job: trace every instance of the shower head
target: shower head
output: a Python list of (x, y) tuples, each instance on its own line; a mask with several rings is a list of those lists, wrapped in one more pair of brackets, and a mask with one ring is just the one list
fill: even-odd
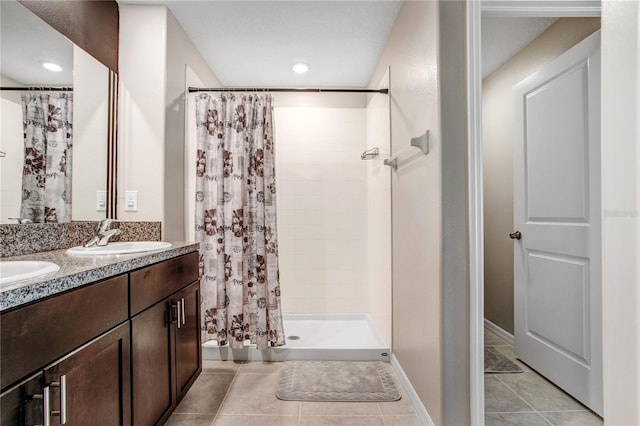
[(379, 154), (379, 149), (378, 147), (374, 147), (365, 151), (361, 154), (361, 160), (368, 160), (376, 158)]

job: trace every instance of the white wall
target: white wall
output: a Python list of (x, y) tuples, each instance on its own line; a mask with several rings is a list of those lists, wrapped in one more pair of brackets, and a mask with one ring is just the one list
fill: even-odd
[(409, 144), (411, 138), (430, 130), (429, 154), (405, 164), (392, 174), (393, 352), (435, 424), (469, 424), (469, 293), (468, 258), (466, 96), (464, 84), (465, 52), (465, 3), (444, 1), (440, 2), (404, 2), (370, 83), (370, 87), (379, 81), (390, 66), (391, 138), (392, 151), (396, 152)]
[(376, 87), (390, 66), (391, 138), (392, 151), (396, 152), (410, 143), (411, 138), (430, 130), (431, 136), (430, 154), (405, 165), (392, 174), (393, 304), (393, 352), (434, 421), (439, 425), (443, 420), (441, 316), (441, 260), (441, 152), (438, 93), (438, 2), (405, 2), (400, 11), (369, 86)]
[(483, 152), (485, 271), (485, 318), (509, 332), (513, 333), (514, 320), (513, 243), (508, 237), (509, 232), (513, 231), (513, 145), (512, 87), (523, 79), (585, 38), (600, 27), (600, 18), (561, 18), (549, 27), (538, 37), (490, 75), (483, 80)]
[(315, 94), (311, 97), (304, 95), (275, 93), (274, 98), (275, 112), (278, 230), (283, 311), (301, 313), (368, 312), (367, 265), (367, 164), (359, 158), (366, 146), (366, 122), (365, 99), (363, 95), (345, 95)]
[(602, 22), (602, 98), (603, 258), (603, 329), (604, 405), (605, 423), (612, 425), (640, 425), (640, 294), (640, 152), (638, 146), (640, 139), (640, 8), (637, 1), (607, 1), (603, 1)]
[[(391, 168), (383, 164), (384, 159), (389, 157), (391, 147), (390, 122), (390, 100), (388, 95), (382, 94), (376, 94), (370, 96), (366, 111), (366, 135), (367, 149), (377, 147), (380, 153), (378, 157), (367, 161), (367, 218), (368, 228), (367, 237), (369, 304), (368, 311), (378, 330), (388, 344), (392, 345), (391, 320), (391, 302), (392, 298), (391, 285), (392, 276), (391, 259)], [(389, 88), (389, 73), (388, 70), (376, 88)]]
[(438, 76), (442, 149), (442, 283), (443, 395), (443, 424), (470, 424), (471, 387), (470, 378), (470, 319), (469, 216), (468, 158), (467, 111), (467, 94), (465, 85), (466, 47), (466, 3), (458, 1), (442, 1), (439, 7), (439, 37)]
[[(125, 220), (162, 220), (163, 240), (185, 240), (185, 146), (185, 92), (187, 85), (187, 67), (194, 71), (203, 83), (212, 87), (219, 86), (219, 82), (170, 12), (163, 6), (137, 5), (120, 5), (120, 20), (119, 73), (121, 82), (119, 119), (120, 123), (119, 143), (118, 218)], [(138, 212), (126, 212), (124, 208), (125, 190), (137, 190), (139, 194)]]
[(106, 217), (106, 211), (96, 211), (96, 190), (106, 190), (107, 168), (107, 143), (108, 85), (109, 69), (80, 48), (74, 45), (73, 65), (74, 69), (73, 115), (72, 188), (72, 220), (97, 220)]
[[(157, 220), (163, 222), (163, 236), (164, 232), (165, 128), (165, 119), (166, 41), (167, 9), (163, 6), (143, 6), (119, 4), (120, 21), (119, 30), (119, 71), (120, 89), (119, 93), (118, 166), (118, 220)], [(139, 190), (138, 212), (125, 212), (124, 198), (125, 190)]]
[[(196, 116), (194, 94), (189, 94), (186, 99), (185, 135), (186, 143), (184, 158), (185, 180), (185, 241), (195, 241), (195, 210), (196, 176), (195, 163), (194, 159), (197, 154)], [(186, 85), (194, 87), (205, 87), (205, 84), (191, 68), (187, 66), (185, 72)]]
[[(164, 181), (165, 206), (164, 210), (165, 214), (163, 234), (165, 239), (174, 241), (186, 239), (184, 224), (186, 220), (184, 206), (188, 198), (195, 195), (185, 193), (186, 184), (185, 179), (185, 142), (186, 138), (185, 119), (186, 91), (190, 82), (187, 72), (187, 68), (195, 75), (197, 82), (205, 87), (221, 87), (220, 83), (215, 75), (201, 56), (173, 15), (168, 10), (167, 15), (166, 100), (165, 137), (165, 175), (172, 177)], [(187, 158), (186, 161), (194, 161), (195, 151), (191, 159)]]

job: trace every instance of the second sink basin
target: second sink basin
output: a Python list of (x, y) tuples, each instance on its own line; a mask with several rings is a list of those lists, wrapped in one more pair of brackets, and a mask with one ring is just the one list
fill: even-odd
[(41, 261), (2, 261), (0, 264), (0, 287), (7, 285), (57, 272), (61, 268), (56, 264), (51, 262)]
[(89, 247), (77, 246), (69, 249), (65, 252), (70, 255), (90, 256), (107, 255), (127, 254), (159, 250), (171, 247), (171, 243), (155, 241), (138, 241), (134, 242), (120, 242), (110, 243), (105, 246)]

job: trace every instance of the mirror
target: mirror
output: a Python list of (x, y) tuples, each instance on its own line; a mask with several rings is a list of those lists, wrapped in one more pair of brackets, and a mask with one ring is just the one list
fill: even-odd
[[(73, 220), (96, 220), (106, 217), (107, 201), (104, 195), (105, 206), (98, 206), (97, 191), (107, 191), (107, 155), (110, 72), (108, 68), (54, 29), (17, 1), (4, 1), (0, 2), (1, 37), (0, 42), (0, 85), (8, 90), (0, 90), (0, 224), (18, 223), (8, 218), (19, 218), (23, 194), (23, 173), (25, 162), (25, 150), (22, 95), (27, 94), (27, 100), (47, 94), (54, 96), (72, 96), (72, 112), (69, 116), (68, 137), (70, 155), (55, 158), (56, 164), (64, 164), (53, 172), (47, 167), (45, 175), (47, 179), (65, 168), (71, 196), (63, 195), (72, 212), (66, 217)], [(18, 88), (25, 87), (47, 88), (62, 87), (73, 87), (69, 92), (42, 90), (23, 90)], [(43, 67), (43, 62), (54, 62), (63, 69), (58, 72), (49, 71)], [(49, 188), (44, 189), (49, 195)]]

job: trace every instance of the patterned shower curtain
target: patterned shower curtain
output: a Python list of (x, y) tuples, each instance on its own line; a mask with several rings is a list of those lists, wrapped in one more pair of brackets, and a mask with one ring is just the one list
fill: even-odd
[(20, 217), (30, 219), (34, 222), (71, 222), (71, 195), (72, 133), (73, 95), (69, 93), (24, 93), (22, 97), (24, 141), (25, 146), (22, 185), (22, 199)]
[(246, 339), (261, 349), (285, 344), (281, 313), (276, 218), (276, 196), (272, 97), (268, 95), (226, 93), (218, 96), (202, 93), (196, 97), (197, 130), (196, 211), (195, 223), (197, 240), (201, 242), (200, 253), (202, 304), (203, 341), (216, 340), (220, 346), (229, 343), (232, 348), (242, 348)]

